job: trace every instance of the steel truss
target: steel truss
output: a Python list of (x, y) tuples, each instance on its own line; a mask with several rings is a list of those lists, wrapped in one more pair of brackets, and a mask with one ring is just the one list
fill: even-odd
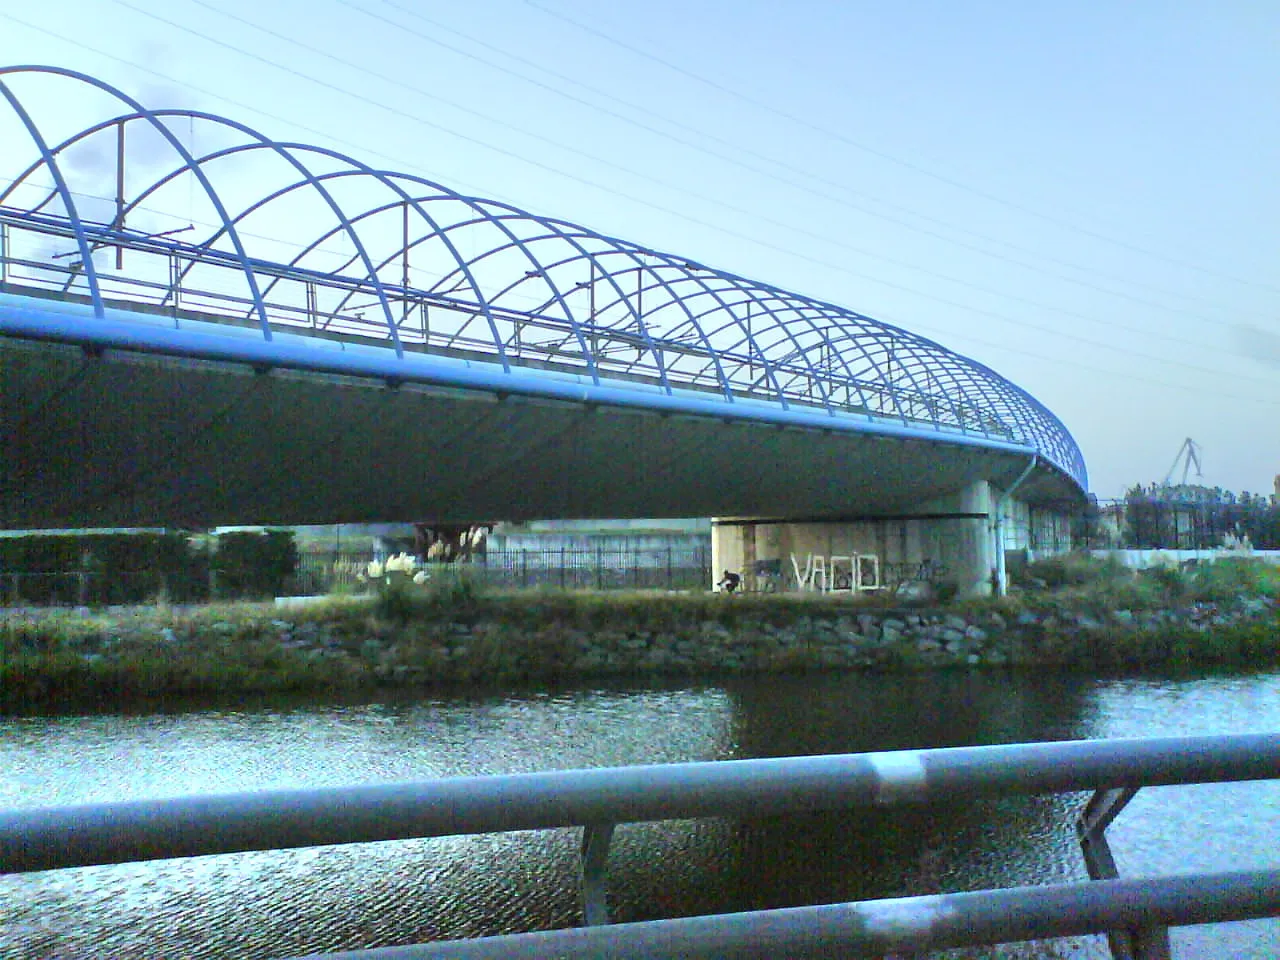
[[(30, 161), (0, 180), (0, 282), (82, 298), (100, 318), (114, 305), (145, 304), (154, 310), (257, 325), (268, 341), (277, 331), (362, 339), (405, 351), (454, 354), (511, 368), (534, 367), (591, 379), (631, 381), (664, 392), (698, 389), (733, 403), (756, 401), (1030, 446), (1084, 489), (1088, 481), (1081, 451), (1062, 423), (1031, 395), (983, 365), (913, 333), (848, 309), (496, 201), (466, 195), (421, 177), (377, 168), (332, 149), (271, 138), (233, 119), (194, 109), (150, 109), (120, 90), (88, 75), (52, 66), (0, 67), (0, 92), (30, 142)], [(58, 118), (37, 120), (10, 84), (75, 85), (76, 100), (102, 104), (101, 120), (80, 128), (46, 135)], [(115, 196), (102, 196), (102, 176), (114, 173)], [(85, 162), (115, 153), (113, 169)]]

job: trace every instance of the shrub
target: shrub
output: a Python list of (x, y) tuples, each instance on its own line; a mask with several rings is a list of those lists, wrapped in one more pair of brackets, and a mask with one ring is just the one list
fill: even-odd
[(297, 567), (298, 555), (292, 531), (270, 530), (262, 533), (248, 532), (233, 532), (220, 535), (217, 539), (217, 548), (211, 562), (217, 575), (218, 591), (222, 596), (241, 598), (268, 598), (283, 593), (285, 584)]
[(1155, 583), (1170, 600), (1181, 600), (1190, 591), (1191, 579), (1183, 570), (1176, 566), (1161, 564), (1142, 570), (1140, 575)]
[(951, 604), (957, 597), (959, 590), (959, 584), (953, 581), (941, 581), (933, 585), (934, 595), (938, 603), (944, 605)]
[(1198, 600), (1230, 600), (1242, 595), (1280, 597), (1280, 568), (1260, 560), (1247, 557), (1227, 557), (1196, 567), (1191, 589), (1193, 597)]
[(376, 562), (369, 564), (369, 580), (375, 587), (374, 613), (383, 619), (403, 624), (413, 619), (468, 618), (474, 614), (484, 594), (483, 583), (478, 574), (467, 566), (456, 564), (442, 564), (419, 568), (417, 559), (402, 553), (381, 564)]
[(1115, 584), (1130, 581), (1134, 573), (1113, 557), (1101, 559), (1086, 553), (1076, 552), (1041, 559), (1029, 564), (1016, 574), (1015, 585), (1025, 589), (1037, 587), (1056, 589), (1067, 587)]

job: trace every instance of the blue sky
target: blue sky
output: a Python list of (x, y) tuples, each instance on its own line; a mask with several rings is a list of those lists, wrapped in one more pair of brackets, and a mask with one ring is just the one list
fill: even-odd
[[(0, 1), (0, 63), (50, 63), (96, 74), (156, 106), (196, 107), (231, 116), (273, 135), (329, 145), (390, 168), (411, 172), (837, 303), (929, 336), (992, 367), (1044, 401), (1081, 442), (1099, 496), (1162, 478), (1185, 436), (1203, 447), (1204, 483), (1268, 492), (1280, 467), (1280, 192), (1275, 173), (1280, 156), (1280, 7), (1268, 2), (997, 3), (667, 2), (605, 4), (568, 0), (478, 0), (467, 4), (408, 0), (66, 0), (45, 4)], [(81, 107), (29, 83), (14, 87), (34, 112), (72, 123)]]

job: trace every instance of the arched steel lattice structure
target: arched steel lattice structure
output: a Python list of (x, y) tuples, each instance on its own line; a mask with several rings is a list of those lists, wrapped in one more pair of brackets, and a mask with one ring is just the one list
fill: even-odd
[[(0, 212), (10, 277), (82, 298), (101, 318), (113, 304), (148, 302), (150, 310), (255, 325), (268, 340), (278, 331), (383, 343), (402, 357), (408, 351), (463, 358), (601, 381), (623, 381), (667, 394), (695, 391), (728, 404), (758, 404), (1028, 447), (1086, 488), (1083, 456), (1062, 423), (1029, 394), (989, 369), (918, 335), (840, 307), (495, 201), (469, 196), (420, 177), (379, 169), (335, 151), (302, 143), (275, 141), (234, 120), (193, 109), (149, 109), (116, 88), (81, 73), (49, 67), (0, 68), (0, 92), (33, 148), (25, 168), (0, 172)], [(50, 136), (12, 88), (14, 79), (79, 84), (106, 106), (99, 121)]]

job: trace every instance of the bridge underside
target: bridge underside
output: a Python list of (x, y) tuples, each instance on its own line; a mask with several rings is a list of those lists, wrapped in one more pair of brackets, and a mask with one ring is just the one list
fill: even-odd
[[(1027, 454), (950, 442), (802, 428), (496, 394), (286, 370), (256, 371), (248, 364), (189, 360), (115, 350), (92, 352), (63, 344), (0, 337), (0, 414), (4, 446), (0, 525), (9, 529), (80, 526), (283, 524), (421, 519), (464, 521), (560, 517), (771, 516), (844, 518), (896, 514), (984, 479), (1007, 489), (1028, 465)], [(1018, 489), (1023, 500), (1073, 500), (1080, 495), (1072, 482), (1052, 467), (1040, 466)]]

